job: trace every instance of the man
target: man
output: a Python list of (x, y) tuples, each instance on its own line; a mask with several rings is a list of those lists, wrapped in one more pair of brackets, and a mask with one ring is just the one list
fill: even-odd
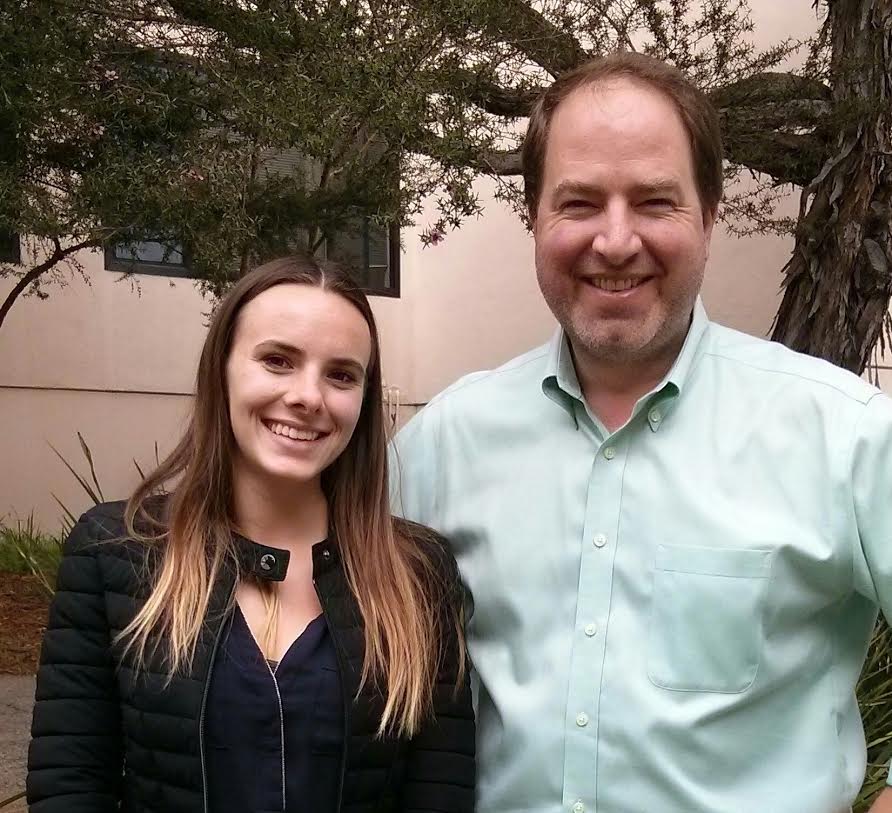
[[(596, 61), (558, 79), (533, 111), (524, 150), (524, 173), (540, 289), (561, 326), (551, 342), (493, 371), (467, 376), (431, 402), (399, 435), (396, 452), (400, 491), (394, 502), (406, 516), (436, 527), (451, 539), (474, 604), (468, 628), (469, 650), (478, 681), (479, 811), (487, 813), (833, 813), (848, 810), (864, 777), (865, 747), (854, 689), (878, 609), (892, 610), (892, 401), (858, 378), (820, 361), (710, 323), (698, 299), (722, 185), (720, 138), (716, 118), (705, 99), (674, 69), (643, 56), (624, 53)], [(889, 788), (873, 811), (892, 811)]]

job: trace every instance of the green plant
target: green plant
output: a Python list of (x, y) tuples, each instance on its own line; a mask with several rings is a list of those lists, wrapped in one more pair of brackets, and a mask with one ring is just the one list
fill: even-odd
[(53, 582), (62, 552), (63, 537), (41, 533), (37, 527), (32, 513), (26, 520), (17, 520), (14, 526), (0, 524), (0, 570), (10, 572), (30, 572), (51, 596), (54, 591)]
[[(78, 430), (77, 435), (82, 453), (89, 467), (89, 481), (74, 468), (68, 461), (53, 445), (49, 444), (52, 450), (72, 475), (95, 505), (105, 501), (104, 495), (96, 473), (92, 452), (80, 432)], [(66, 537), (77, 522), (75, 514), (53, 492), (52, 496), (63, 511), (63, 532)], [(135, 466), (139, 467), (134, 460)]]
[(868, 763), (864, 784), (853, 808), (853, 813), (866, 813), (875, 796), (885, 787), (892, 751), (892, 658), (889, 653), (892, 642), (892, 630), (882, 618), (878, 624), (869, 648), (868, 655), (858, 683), (857, 694), (863, 720), (868, 751)]

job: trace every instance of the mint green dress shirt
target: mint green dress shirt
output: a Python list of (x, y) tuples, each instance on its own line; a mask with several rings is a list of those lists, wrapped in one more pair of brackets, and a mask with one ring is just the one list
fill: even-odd
[(438, 396), (407, 425), (396, 440), (393, 492), (396, 512), (441, 530), (451, 541), (474, 603), (467, 635), (478, 700), (478, 810), (483, 813), (831, 813), (848, 810), (859, 789), (865, 768), (865, 744), (854, 689), (879, 608), (892, 611), (892, 401), (865, 381), (823, 362), (711, 323), (698, 301), (684, 348), (663, 382), (638, 402), (628, 423), (611, 434), (585, 406), (564, 335), (494, 371), (468, 375)]

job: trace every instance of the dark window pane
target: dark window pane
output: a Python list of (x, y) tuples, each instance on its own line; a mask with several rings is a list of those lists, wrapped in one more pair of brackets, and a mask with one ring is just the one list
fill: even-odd
[(328, 258), (357, 271), (362, 271), (365, 266), (365, 253), (364, 236), (361, 231), (351, 230), (335, 234), (329, 241), (327, 254)]
[(398, 295), (398, 286), (394, 283), (397, 277), (391, 262), (393, 254), (391, 250), (391, 229), (363, 218), (362, 223), (352, 228), (347, 228), (329, 238), (326, 249), (326, 256), (351, 270), (361, 286), (370, 292), (382, 294)]
[(20, 242), (18, 234), (0, 230), (0, 262), (18, 263), (21, 261)]
[(166, 264), (181, 266), (185, 265), (185, 261), (180, 244), (167, 244), (156, 241), (142, 241), (134, 244), (126, 245), (119, 244), (114, 247), (114, 258), (126, 262)]

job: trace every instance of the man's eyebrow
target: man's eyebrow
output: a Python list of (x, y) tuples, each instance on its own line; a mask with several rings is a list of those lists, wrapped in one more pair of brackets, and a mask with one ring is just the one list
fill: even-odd
[(654, 178), (637, 185), (636, 190), (643, 193), (650, 193), (673, 192), (678, 190), (680, 185), (677, 179), (668, 176)]
[[(599, 186), (579, 181), (567, 180), (559, 182), (554, 190), (555, 197), (579, 195), (584, 197), (601, 191)], [(644, 181), (634, 187), (637, 192), (650, 193), (677, 191), (680, 185), (676, 178), (669, 176), (657, 177)]]
[(598, 192), (599, 188), (594, 185), (579, 181), (569, 180), (564, 180), (557, 184), (553, 193), (555, 197), (570, 196), (576, 195), (585, 196)]

